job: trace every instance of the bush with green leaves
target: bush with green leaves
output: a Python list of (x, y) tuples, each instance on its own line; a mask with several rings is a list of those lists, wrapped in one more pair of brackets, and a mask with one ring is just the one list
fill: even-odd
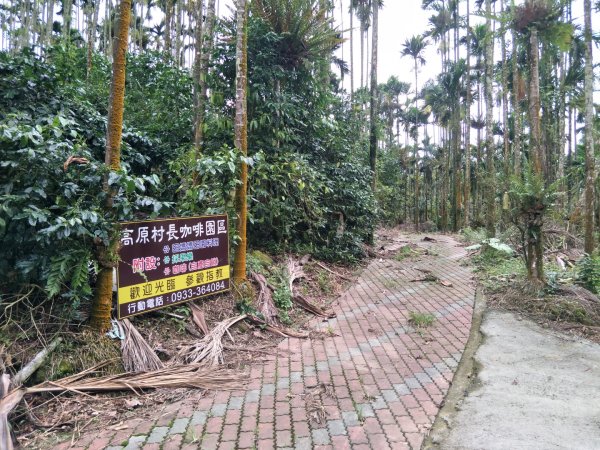
[[(139, 152), (138, 144), (151, 145), (150, 141), (129, 129), (124, 136), (122, 171), (108, 175), (104, 162), (105, 120), (88, 102), (66, 95), (53, 65), (26, 52), (16, 58), (0, 53), (0, 165), (3, 175), (0, 181), (0, 279), (5, 293), (15, 292), (21, 284), (35, 284), (44, 287), (48, 296), (63, 295), (74, 303), (91, 295), (90, 282), (94, 274), (94, 248), (99, 243), (108, 240), (115, 221), (156, 215), (169, 205), (153, 196), (160, 180), (156, 174), (145, 174), (139, 169), (148, 165), (148, 158)], [(103, 187), (104, 180), (115, 193), (113, 214), (107, 215), (104, 208), (106, 197)], [(69, 157), (81, 158), (78, 163), (69, 164)]]
[(594, 253), (595, 254), (585, 256), (578, 265), (578, 274), (580, 282), (593, 293), (600, 294), (600, 254)]

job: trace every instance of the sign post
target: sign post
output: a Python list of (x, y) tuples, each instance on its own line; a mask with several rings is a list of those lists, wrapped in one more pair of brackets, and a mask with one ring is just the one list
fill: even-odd
[(119, 319), (132, 316), (229, 290), (230, 282), (228, 219), (226, 215), (164, 219), (150, 221), (121, 223), (121, 242), (117, 272), (118, 314)]

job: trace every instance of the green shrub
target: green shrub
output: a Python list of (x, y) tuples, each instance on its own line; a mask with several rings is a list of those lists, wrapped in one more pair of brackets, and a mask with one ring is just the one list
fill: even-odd
[(596, 253), (592, 255), (586, 255), (579, 264), (579, 279), (584, 286), (591, 291), (597, 294), (600, 294), (600, 255)]

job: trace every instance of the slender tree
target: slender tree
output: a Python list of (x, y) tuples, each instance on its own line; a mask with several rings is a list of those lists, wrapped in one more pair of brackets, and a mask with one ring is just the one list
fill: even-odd
[(493, 78), (493, 41), (491, 15), (492, 15), (491, 0), (485, 0), (486, 18), (485, 67), (484, 83), (486, 114), (485, 116), (486, 136), (486, 169), (487, 173), (486, 194), (486, 226), (488, 234), (492, 237), (495, 233), (496, 220), (495, 207), (495, 196), (496, 198), (495, 185), (494, 143), (493, 130), (493, 92), (492, 88)]
[(378, 106), (377, 80), (378, 48), (378, 20), (379, 0), (372, 0), (372, 47), (371, 70), (370, 103), (370, 165), (372, 172), (372, 189), (374, 193), (376, 189), (377, 173), (377, 128)]
[[(131, 8), (131, 0), (121, 0), (119, 6), (119, 14), (114, 46), (112, 78), (108, 112), (105, 163), (111, 171), (120, 171), (121, 144), (124, 104), (126, 65), (126, 57)], [(95, 330), (104, 331), (110, 327), (110, 313), (112, 305), (112, 284), (113, 270), (116, 265), (119, 242), (118, 233), (114, 233), (108, 244), (104, 243), (99, 243), (97, 253), (100, 269), (98, 276), (95, 297), (91, 317), (91, 325)], [(111, 216), (114, 194), (106, 179), (104, 186), (107, 196), (106, 210)]]
[(594, 196), (595, 170), (593, 130), (594, 125), (593, 86), (593, 63), (592, 40), (592, 23), (591, 0), (584, 0), (584, 28), (585, 50), (585, 81), (584, 85), (585, 97), (585, 208), (584, 217), (585, 229), (584, 249), (586, 253), (591, 254), (595, 248), (594, 237)]
[(414, 152), (414, 202), (415, 212), (414, 216), (415, 226), (415, 230), (419, 232), (419, 173), (418, 148), (419, 133), (418, 112), (418, 64), (423, 65), (425, 61), (423, 53), (428, 44), (427, 40), (420, 35), (416, 35), (404, 42), (401, 55), (413, 58), (414, 65), (415, 87), (415, 95), (414, 99), (415, 109)]
[(351, 103), (353, 103), (354, 97), (354, 67), (355, 69), (354, 60), (354, 27), (353, 23), (354, 11), (351, 2), (349, 7), (350, 23), (350, 85)]
[[(197, 110), (195, 134), (195, 144), (198, 152), (202, 151), (203, 141), (203, 131), (205, 108), (208, 100), (207, 95), (208, 86), (207, 82), (210, 60), (210, 56), (212, 52), (214, 43), (214, 28), (216, 15), (215, 12), (215, 0), (208, 0), (206, 15), (206, 21), (201, 42), (202, 48), (200, 60), (199, 74), (197, 80), (199, 90), (197, 102)], [(202, 15), (199, 20), (202, 21)]]
[(471, 33), (470, 28), (470, 0), (466, 0), (466, 45), (467, 49), (466, 60), (465, 78), (466, 96), (464, 122), (465, 137), (464, 141), (465, 151), (465, 170), (464, 195), (464, 223), (465, 227), (469, 227), (471, 218), (471, 209), (470, 205), (471, 197), (471, 107), (472, 101), (471, 78), (471, 41), (470, 37)]
[[(236, 89), (234, 130), (235, 136), (234, 142), (235, 146), (242, 155), (247, 156), (247, 0), (236, 0), (236, 20), (237, 26), (236, 49)], [(240, 182), (237, 186), (235, 195), (237, 216), (236, 227), (239, 240), (235, 248), (234, 263), (233, 270), (235, 283), (240, 283), (246, 280), (246, 263), (247, 241), (246, 229), (247, 225), (247, 199), (248, 169), (245, 161), (241, 159), (240, 168)]]

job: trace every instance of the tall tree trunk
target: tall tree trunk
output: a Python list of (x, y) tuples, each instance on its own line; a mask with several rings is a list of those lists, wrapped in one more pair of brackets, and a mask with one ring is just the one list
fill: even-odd
[(531, 137), (531, 155), (533, 159), (533, 167), (536, 174), (542, 176), (544, 172), (543, 155), (543, 149), (541, 141), (540, 106), (539, 87), (539, 49), (538, 30), (533, 26), (530, 31), (530, 89), (529, 106)]
[(418, 71), (417, 58), (415, 55), (414, 60), (415, 82), (415, 128), (414, 151), (414, 205), (415, 209), (414, 213), (415, 231), (419, 233), (419, 165), (418, 161), (419, 157), (418, 152), (419, 130), (418, 119)]
[[(453, 231), (457, 232), (461, 221), (462, 200), (461, 181), (461, 158), (460, 145), (461, 137), (460, 114), (461, 107), (460, 102), (460, 82), (457, 88), (459, 92), (455, 93), (456, 97), (456, 102), (454, 106), (453, 121), (453, 169), (454, 181), (453, 185), (454, 201)], [(459, 46), (459, 25), (458, 21), (459, 11), (459, 1), (454, 4), (453, 12), (454, 28), (454, 37), (453, 41), (454, 49), (454, 57), (455, 63), (458, 63), (460, 55)]]
[(471, 114), (472, 93), (471, 90), (471, 78), (470, 74), (471, 68), (471, 60), (470, 62), (471, 52), (470, 25), (470, 0), (466, 0), (466, 5), (467, 9), (466, 16), (466, 43), (467, 47), (465, 85), (466, 87), (465, 125), (465, 169), (464, 192), (464, 223), (465, 227), (469, 227), (471, 218), (471, 207), (470, 205), (471, 199)]
[(73, 0), (63, 0), (63, 27), (62, 32), (63, 38), (69, 39), (70, 32), (72, 20), (72, 10)]
[[(509, 133), (508, 110), (508, 93), (509, 89), (508, 82), (508, 74), (507, 55), (505, 33), (501, 33), (501, 46), (502, 68), (501, 72), (502, 88), (502, 110), (503, 132), (503, 141), (504, 173), (505, 179), (504, 188), (505, 192), (508, 191), (510, 171), (510, 144)], [(501, 14), (504, 15), (505, 7), (505, 0), (501, 0)]]
[(92, 69), (92, 60), (95, 38), (95, 33), (94, 16), (96, 16), (98, 8), (96, 1), (85, 6), (86, 10), (87, 22), (87, 53), (86, 76), (88, 80)]
[(486, 115), (485, 126), (486, 124), (486, 167), (487, 174), (486, 193), (486, 227), (489, 236), (494, 236), (496, 223), (495, 204), (495, 196), (496, 198), (495, 185), (494, 150), (493, 123), (493, 98), (492, 93), (493, 71), (493, 39), (491, 17), (492, 12), (491, 7), (491, 0), (485, 0), (487, 33), (485, 47), (485, 68), (484, 87), (485, 93)]
[(557, 111), (559, 115), (558, 120), (558, 161), (557, 178), (559, 182), (558, 192), (559, 191), (558, 205), (561, 210), (565, 208), (566, 202), (566, 186), (564, 177), (565, 175), (565, 133), (566, 109), (566, 91), (565, 87), (566, 69), (566, 62), (565, 53), (561, 51), (559, 64), (560, 68), (559, 83), (559, 91), (557, 105)]
[[(237, 9), (236, 13), (237, 29), (236, 56), (236, 89), (234, 135), (235, 146), (245, 157), (247, 153), (247, 0), (237, 0)], [(233, 272), (234, 272), (234, 283), (240, 283), (246, 280), (247, 224), (247, 200), (248, 168), (245, 162), (241, 161), (241, 171), (240, 176), (241, 182), (236, 188), (236, 210), (237, 216), (236, 227), (239, 241), (235, 249)]]
[(377, 104), (378, 100), (377, 85), (378, 29), (378, 9), (379, 11), (378, 1), (372, 1), (372, 46), (371, 69), (370, 102), (370, 165), (372, 172), (372, 190), (374, 193), (376, 189), (377, 173), (377, 169), (376, 165), (377, 157), (377, 116), (378, 118)]
[[(541, 140), (540, 105), (539, 80), (539, 49), (538, 30), (534, 27), (530, 27), (530, 82), (529, 105), (530, 126), (531, 142), (530, 146), (533, 159), (534, 174), (539, 177), (544, 177), (544, 151)], [(543, 236), (542, 232), (543, 218), (543, 206), (540, 198), (540, 205), (535, 205), (528, 213), (528, 245), (529, 249), (528, 266), (528, 274), (531, 280), (541, 284), (544, 280), (543, 263)], [(531, 266), (535, 261), (535, 274)]]
[[(203, 104), (201, 112), (201, 91), (202, 65), (204, 30), (203, 12), (204, 4), (204, 0), (197, 0), (196, 9), (195, 44), (195, 52), (193, 72), (194, 84), (195, 115), (194, 128), (194, 143), (196, 160), (200, 157), (201, 151), (203, 132)], [(194, 175), (194, 184), (196, 184), (196, 175)]]
[(165, 38), (165, 52), (170, 58), (172, 55), (172, 27), (173, 5), (173, 0), (166, 0), (165, 9), (165, 30), (164, 34)]
[(182, 5), (183, 0), (178, 0), (176, 3), (176, 19), (175, 42), (175, 62), (178, 67), (181, 67), (181, 47), (182, 25), (182, 15), (183, 3)]
[(365, 31), (361, 23), (360, 44), (360, 59), (361, 63), (360, 78), (360, 87), (362, 88), (364, 85), (364, 47)]
[[(340, 16), (341, 28), (343, 34), (345, 32), (344, 27), (344, 11), (343, 0), (340, 0)], [(340, 69), (341, 85), (343, 91), (344, 88), (345, 74), (342, 66)], [(342, 43), (341, 46), (341, 58), (343, 62), (345, 59), (344, 47), (344, 43)], [(335, 6), (332, 7), (335, 9)]]
[[(119, 7), (119, 13), (117, 33), (114, 46), (112, 79), (107, 122), (107, 130), (105, 162), (111, 171), (120, 171), (121, 142), (123, 122), (126, 66), (126, 57), (131, 8), (131, 0), (121, 0)], [(108, 244), (102, 243), (97, 247), (97, 255), (100, 268), (98, 276), (95, 297), (91, 315), (91, 327), (99, 331), (106, 331), (110, 326), (110, 315), (112, 304), (112, 288), (113, 270), (116, 265), (118, 249), (120, 241), (118, 233), (114, 233)], [(112, 212), (114, 193), (105, 179), (104, 188), (107, 193), (107, 202), (106, 207), (108, 214), (112, 216)]]
[(595, 168), (593, 130), (594, 111), (593, 98), (593, 64), (592, 41), (592, 19), (591, 0), (584, 0), (584, 26), (585, 48), (585, 139), (585, 168), (586, 172), (585, 187), (585, 205), (584, 218), (585, 228), (584, 251), (590, 255), (593, 251), (595, 246), (594, 233), (594, 198)]
[(354, 42), (354, 34), (353, 19), (354, 13), (351, 2), (350, 4), (349, 10), (350, 12), (350, 86), (351, 104), (354, 100)]
[[(514, 174), (520, 174), (521, 170), (521, 145), (522, 123), (521, 113), (520, 82), (521, 78), (518, 69), (518, 46), (516, 32), (513, 28), (512, 33), (512, 67), (513, 89), (512, 97), (513, 99), (514, 135), (513, 146), (514, 170)], [(514, 1), (510, 6), (514, 9)]]
[(53, 30), (54, 16), (54, 0), (48, 0), (47, 7), (46, 29), (45, 32), (45, 39), (44, 41), (47, 46), (50, 46), (51, 44)]

